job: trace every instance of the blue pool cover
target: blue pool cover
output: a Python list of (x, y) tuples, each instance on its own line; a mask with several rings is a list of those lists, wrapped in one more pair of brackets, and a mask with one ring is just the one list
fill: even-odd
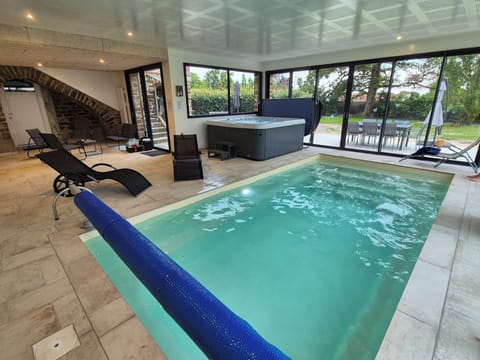
[(137, 277), (160, 303), (166, 311), (184, 330), (209, 359), (256, 359), (260, 360), (289, 359), (284, 353), (261, 337), (248, 323), (230, 310), (201, 284), (122, 217), (89, 192), (80, 192), (74, 199), (76, 205), (91, 222), (100, 234)]

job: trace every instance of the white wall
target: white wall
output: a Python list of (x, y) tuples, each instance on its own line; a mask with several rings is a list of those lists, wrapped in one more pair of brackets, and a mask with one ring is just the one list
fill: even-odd
[[(201, 65), (205, 65), (260, 71), (260, 64), (252, 62), (248, 57), (242, 58), (237, 57), (233, 58), (229, 58), (206, 54), (192, 53), (171, 49), (169, 49), (168, 60), (169, 65), (170, 83), (171, 88), (165, 91), (171, 91), (173, 101), (172, 101), (175, 123), (175, 134), (183, 133), (188, 134), (196, 133), (200, 148), (205, 148), (207, 144), (206, 122), (209, 118), (187, 118), (186, 91), (184, 81), (184, 74), (183, 63), (192, 63)], [(175, 86), (181, 85), (184, 91), (184, 97), (177, 97), (175, 94)]]
[(406, 39), (381, 46), (374, 46), (365, 48), (348, 50), (317, 55), (266, 62), (262, 63), (262, 71), (318, 65), (329, 64), (369, 59), (416, 54), (447, 50), (448, 49), (457, 49), (479, 47), (478, 32), (476, 33), (457, 35), (447, 35), (440, 38), (420, 40), (415, 42), (410, 42)]
[(124, 76), (122, 72), (93, 71), (81, 70), (74, 70), (54, 68), (41, 68), (36, 68), (36, 69), (45, 73), (60, 81), (61, 81), (117, 110), (121, 110), (123, 105), (121, 105), (118, 96), (118, 92), (117, 88), (125, 88)]

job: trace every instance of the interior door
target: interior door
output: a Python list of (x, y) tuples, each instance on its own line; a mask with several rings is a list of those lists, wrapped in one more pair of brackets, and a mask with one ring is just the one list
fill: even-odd
[(1, 91), (2, 106), (5, 112), (8, 127), (15, 146), (23, 145), (28, 143), (29, 137), (25, 130), (32, 128), (37, 128), (43, 132), (50, 132), (50, 127), (46, 118), (45, 105), (38, 99), (42, 97), (37, 92), (41, 90), (37, 87), (35, 92)]

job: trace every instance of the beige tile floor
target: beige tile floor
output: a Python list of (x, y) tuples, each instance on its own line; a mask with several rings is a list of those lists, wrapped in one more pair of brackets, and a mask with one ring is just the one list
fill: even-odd
[[(33, 359), (32, 345), (50, 335), (72, 324), (79, 338), (81, 345), (65, 355), (61, 359), (161, 359), (165, 357), (102, 271), (77, 236), (85, 231), (80, 228), (83, 218), (70, 198), (61, 198), (58, 204), (60, 219), (54, 222), (51, 208), (53, 195), (52, 182), (57, 173), (35, 159), (27, 159), (23, 152), (0, 155), (0, 260), (0, 359)], [(466, 176), (472, 173), (468, 167), (445, 165), (440, 170), (456, 174), (451, 187), (411, 277), (378, 355), (377, 359), (480, 359), (480, 282), (479, 278), (480, 232), (479, 214), (480, 200), (480, 183), (468, 182)], [(224, 185), (319, 154), (327, 154), (383, 162), (398, 165), (398, 158), (384, 157), (316, 148), (310, 148), (270, 160), (259, 162), (237, 158), (226, 161), (204, 157), (205, 181), (199, 180), (173, 183), (171, 156), (149, 157), (138, 153), (130, 154), (107, 147), (105, 154), (88, 157), (87, 163), (107, 162), (119, 167), (129, 167), (141, 171), (154, 185), (137, 197), (133, 197), (120, 185), (111, 181), (87, 184), (101, 199), (123, 216), (128, 218)], [(400, 165), (432, 169), (432, 163), (410, 160)]]

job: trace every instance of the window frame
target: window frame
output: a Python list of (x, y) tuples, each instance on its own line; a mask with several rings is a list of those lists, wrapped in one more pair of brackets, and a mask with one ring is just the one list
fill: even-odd
[[(239, 115), (254, 114), (258, 113), (258, 106), (262, 99), (263, 79), (262, 72), (254, 70), (236, 68), (216, 66), (193, 63), (183, 63), (183, 69), (185, 92), (185, 98), (187, 113), (187, 118), (219, 117), (233, 115)], [(191, 108), (190, 104), (191, 102), (186, 70), (187, 66), (204, 68), (208, 70), (219, 70), (227, 72), (227, 86), (226, 90), (227, 108), (227, 112), (219, 114), (213, 114), (191, 115)], [(235, 72), (252, 73), (254, 76), (254, 85), (256, 81), (258, 77), (258, 94), (256, 94), (256, 99), (254, 99), (254, 108), (256, 105), (257, 110), (249, 112), (233, 112), (233, 111), (230, 99), (232, 98), (233, 94), (231, 94), (232, 85), (230, 79), (230, 72)], [(254, 90), (254, 96), (255, 94), (255, 88)]]

